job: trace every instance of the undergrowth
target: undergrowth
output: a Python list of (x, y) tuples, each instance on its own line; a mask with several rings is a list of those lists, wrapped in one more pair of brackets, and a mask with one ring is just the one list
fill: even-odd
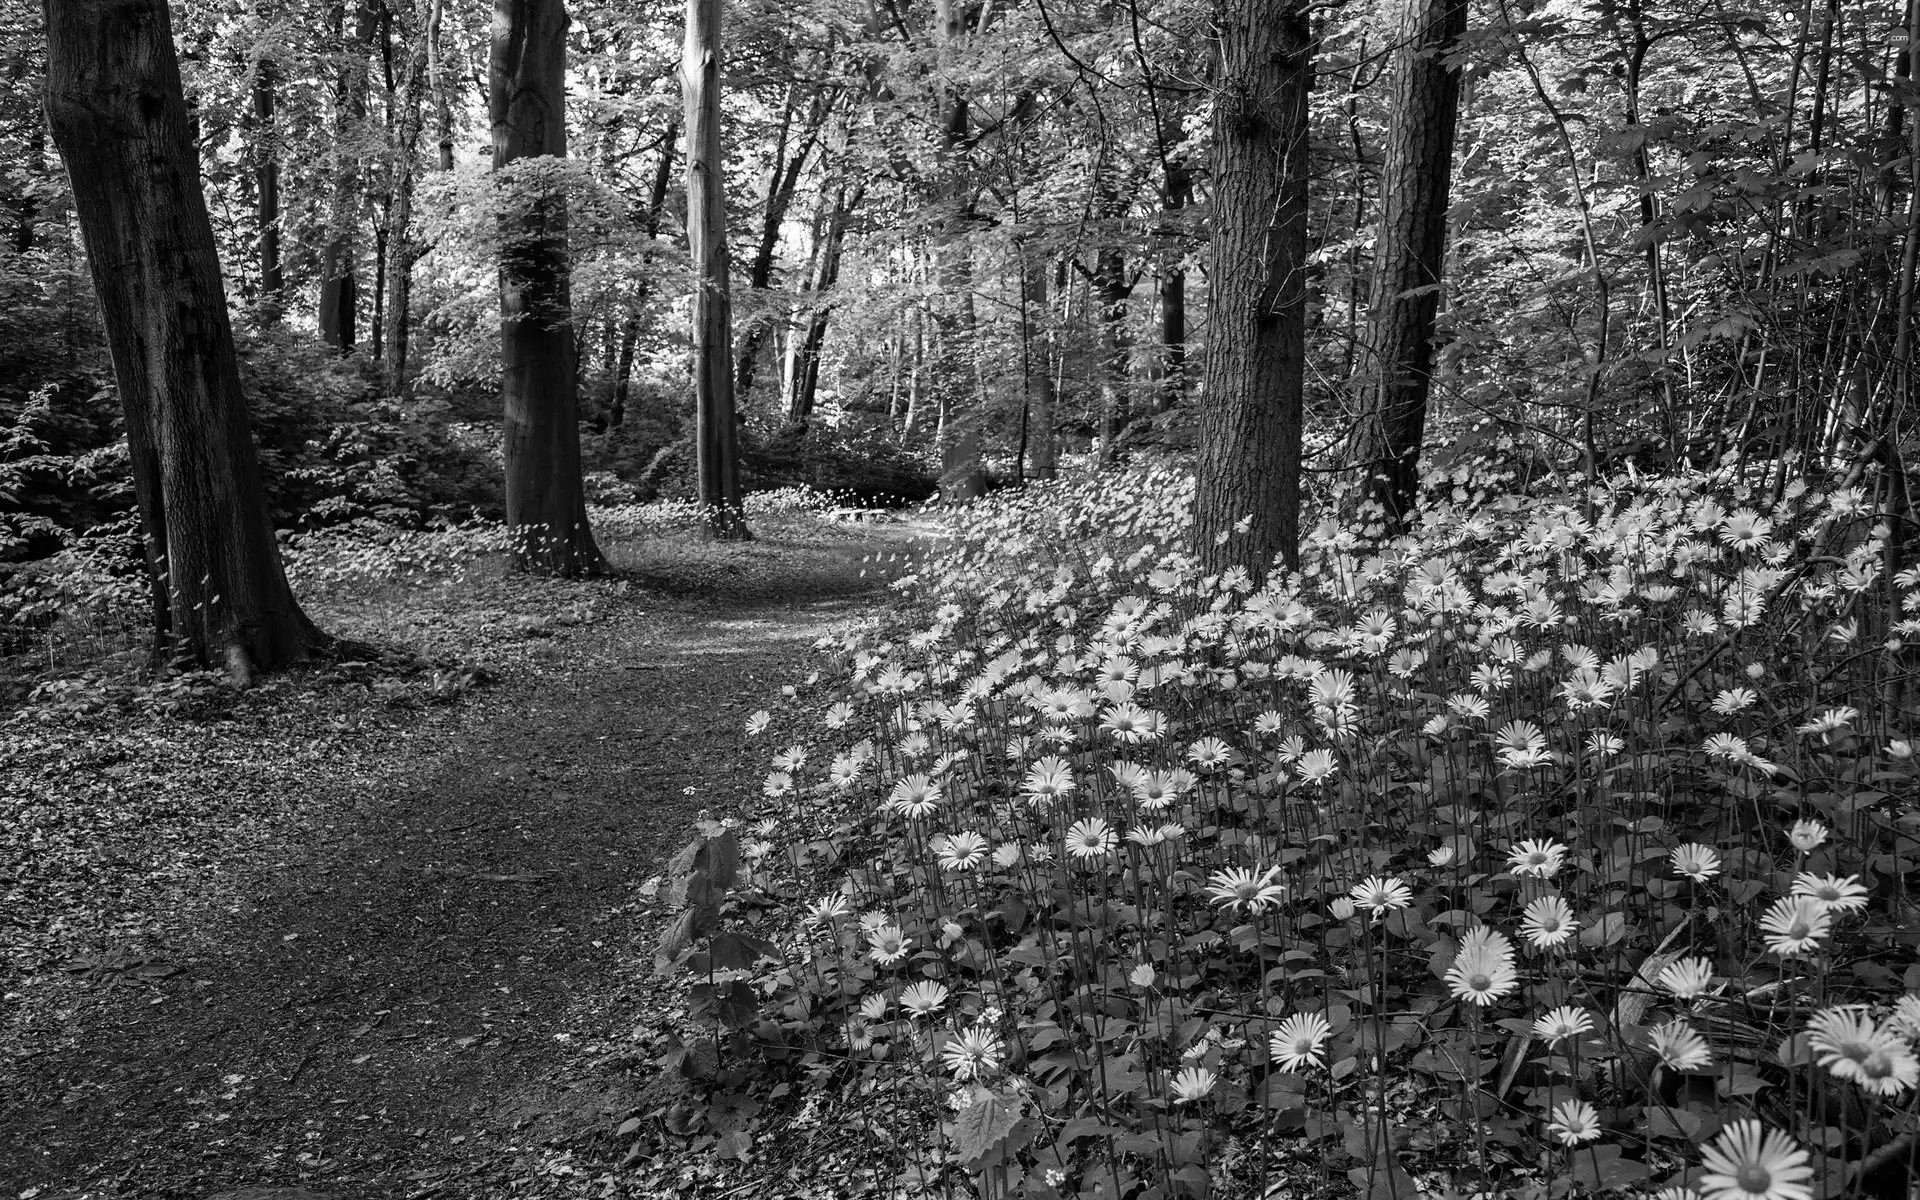
[(1255, 589), (1243, 572), (1203, 573), (1186, 541), (1191, 477), (1150, 466), (995, 495), (957, 511), (902, 588), (901, 614), (874, 633), (820, 648), (833, 670), (750, 719), (746, 732), (775, 742), (761, 797), (793, 814), (757, 824), (709, 820), (675, 866), (671, 898), (679, 913), (656, 962), (689, 982), (687, 1020), (656, 1057), (680, 1089), (657, 1113), (669, 1143), (748, 1162), (796, 1124), (862, 1133), (905, 1187), (989, 1197), (1326, 1195), (1645, 1196), (1747, 1200), (1904, 1193), (1920, 1074), (1920, 934), (1908, 885), (1917, 860), (1911, 693), (1920, 571), (1900, 564), (1873, 474), (1821, 482), (1778, 464), (1732, 465), (1683, 478), (1623, 477), (1567, 500), (1472, 493), (1441, 479), (1412, 534), (1371, 549), (1331, 520), (1312, 532), (1301, 571)]

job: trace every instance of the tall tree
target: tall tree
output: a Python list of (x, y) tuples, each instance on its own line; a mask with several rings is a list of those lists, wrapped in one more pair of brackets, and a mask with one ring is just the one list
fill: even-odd
[[(567, 199), (558, 180), (514, 178), (502, 188), (500, 287), (506, 519), (518, 536), (514, 563), (523, 572), (568, 576), (597, 573), (606, 567), (589, 528), (580, 463), (576, 353), (572, 327)], [(496, 0), (489, 77), (494, 170), (498, 173), (528, 158), (566, 156), (565, 58), (568, 21), (561, 0)]]
[(694, 281), (691, 339), (695, 387), (697, 491), (712, 535), (725, 540), (749, 539), (741, 498), (731, 356), (732, 343), (724, 167), (720, 132), (721, 0), (688, 0), (681, 72), (687, 140), (687, 228)]
[[(389, 395), (401, 395), (405, 390), (410, 345), (412, 267), (425, 249), (413, 235), (413, 207), (419, 163), (418, 149), (425, 118), (424, 94), (432, 38), (437, 35), (440, 0), (435, 0), (426, 20), (417, 22), (397, 87), (389, 91), (390, 146), (388, 167), (390, 207), (388, 215), (384, 270), (385, 294), (382, 335), (382, 372)], [(564, 128), (560, 152), (564, 154)]]
[(370, 0), (354, 0), (354, 29), (349, 36), (345, 26), (346, 0), (334, 0), (328, 11), (329, 43), (336, 48), (331, 174), (333, 183), (326, 241), (322, 253), (317, 323), (324, 343), (347, 352), (355, 346), (358, 297), (357, 235), (361, 208), (359, 148), (364, 134), (368, 92), (367, 61), (374, 30), (374, 17)]
[(1389, 534), (1400, 527), (1410, 512), (1417, 494), (1418, 466), (1430, 397), (1436, 323), (1444, 262), (1453, 153), (1460, 86), (1460, 66), (1448, 60), (1466, 26), (1468, 0), (1409, 0), (1404, 14), (1383, 174), (1383, 205), (1373, 267), (1368, 325), (1371, 369), (1366, 373), (1367, 398), (1357, 431), (1355, 457), (1368, 474), (1362, 495), (1381, 507)]
[(153, 595), (158, 646), (197, 662), (223, 665), (238, 684), (260, 671), (305, 659), (327, 640), (302, 613), (288, 587), (269, 518), (239, 373), (217, 254), (164, 0), (44, 0), (48, 53), (46, 104), (49, 125), (66, 164), (120, 391)]
[(281, 219), (279, 149), (276, 124), (277, 65), (274, 59), (264, 56), (256, 64), (252, 86), (253, 116), (256, 128), (255, 161), (261, 301), (258, 315), (264, 323), (276, 323), (282, 314), (284, 299), (284, 278), (281, 259)]
[(1276, 553), (1291, 568), (1298, 564), (1299, 489), (1305, 356), (1308, 134), (1307, 101), (1311, 78), (1311, 42), (1305, 0), (1221, 0), (1215, 14), (1219, 45), (1212, 123), (1214, 199), (1209, 271), (1210, 323), (1199, 428), (1199, 456), (1195, 506), (1195, 542), (1209, 571), (1236, 565), (1263, 580)]

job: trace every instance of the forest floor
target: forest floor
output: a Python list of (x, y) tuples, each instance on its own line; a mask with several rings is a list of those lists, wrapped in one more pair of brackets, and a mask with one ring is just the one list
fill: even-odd
[[(481, 661), (490, 680), (447, 702), (447, 685), (371, 662), (283, 676), (250, 693), (14, 715), (0, 729), (0, 985), (0, 1198), (201, 1200), (241, 1187), (298, 1187), (333, 1200), (696, 1194), (629, 1154), (615, 1129), (643, 1109), (645, 1020), (666, 993), (648, 974), (657, 875), (702, 807), (724, 816), (757, 804), (765, 748), (747, 749), (743, 721), (806, 672), (810, 644), (884, 600), (878, 555), (907, 550), (912, 526), (781, 518), (748, 545), (718, 546), (673, 536), (610, 548), (620, 579), (554, 583), (487, 573), (436, 588), (340, 594), (311, 605), (325, 627), (425, 655)], [(824, 1195), (796, 1168), (738, 1196)]]

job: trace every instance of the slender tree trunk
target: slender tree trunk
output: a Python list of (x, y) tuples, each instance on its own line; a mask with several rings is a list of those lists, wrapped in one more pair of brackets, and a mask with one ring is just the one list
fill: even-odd
[(344, 60), (336, 80), (331, 209), (327, 240), (322, 252), (318, 323), (323, 342), (337, 349), (350, 352), (355, 346), (358, 297), (356, 251), (360, 218), (359, 161), (350, 148), (358, 143), (366, 116), (367, 94), (366, 63), (373, 31), (373, 13), (366, 0), (357, 0), (354, 36), (350, 42), (344, 37), (345, 5), (337, 2), (329, 11), (334, 44), (340, 45)]
[(262, 59), (257, 65), (252, 87), (252, 104), (256, 130), (255, 167), (261, 300), (258, 309), (258, 318), (264, 324), (275, 324), (283, 314), (284, 282), (281, 259), (281, 244), (278, 145), (276, 118), (277, 67), (272, 59)]
[(433, 0), (428, 20), (427, 41), (429, 84), (434, 97), (436, 138), (439, 171), (451, 171), (454, 164), (454, 142), (448, 78), (441, 44), (445, 0)]
[(1307, 100), (1311, 77), (1311, 39), (1304, 0), (1222, 0), (1218, 10), (1220, 75), (1213, 113), (1214, 219), (1210, 242), (1210, 330), (1200, 422), (1194, 541), (1208, 570), (1242, 567), (1257, 581), (1264, 579), (1276, 554), (1291, 568), (1298, 565), (1299, 489), (1305, 355), (1308, 137)]
[(1416, 501), (1419, 459), (1430, 397), (1434, 331), (1440, 298), (1460, 74), (1443, 59), (1465, 29), (1467, 0), (1410, 0), (1404, 19), (1382, 185), (1383, 206), (1376, 246), (1370, 302), (1368, 396), (1358, 432), (1356, 456), (1368, 474), (1363, 495), (1380, 507), (1388, 534), (1400, 529)]
[[(572, 331), (566, 197), (555, 191), (526, 196), (522, 188), (523, 208), (503, 213), (500, 275), (506, 519), (517, 536), (515, 567), (528, 573), (569, 576), (597, 573), (606, 568), (589, 526), (581, 473), (577, 399), (577, 368)], [(495, 172), (527, 158), (566, 155), (565, 57), (568, 20), (560, 0), (496, 0), (488, 82)]]
[(242, 686), (254, 672), (303, 660), (327, 641), (304, 616), (288, 588), (269, 517), (240, 380), (213, 232), (206, 210), (165, 0), (47, 0), (47, 117), (66, 163), (121, 396), (151, 578), (167, 603), (155, 616), (159, 644), (199, 663), (223, 665)]
[(854, 212), (864, 200), (866, 185), (863, 180), (849, 194), (843, 184), (836, 185), (809, 287), (813, 302), (799, 336), (794, 339), (788, 376), (790, 381), (789, 420), (802, 425), (809, 420), (814, 407), (818, 386), (821, 353), (833, 305), (831, 296), (837, 284), (847, 230)]
[(760, 303), (742, 336), (736, 357), (735, 382), (736, 401), (743, 404), (757, 376), (759, 352), (776, 321), (765, 305), (765, 296), (772, 283), (772, 271), (780, 234), (795, 195), (800, 174), (817, 139), (825, 111), (816, 96), (812, 114), (797, 149), (789, 157), (786, 152), (789, 130), (784, 122), (769, 181), (769, 188), (759, 237), (747, 274), (747, 283)]
[(1022, 333), (1026, 411), (1026, 438), (1031, 477), (1038, 480), (1050, 480), (1056, 478), (1055, 399), (1051, 348), (1053, 336), (1048, 305), (1048, 265), (1043, 255), (1030, 254), (1025, 264), (1022, 303)]
[[(622, 324), (619, 360), (615, 372), (613, 403), (609, 418), (609, 428), (620, 428), (627, 414), (631, 378), (640, 325), (640, 310), (650, 288), (644, 278)], [(648, 205), (643, 217), (643, 226), (650, 241), (658, 237), (661, 217), (671, 181), (676, 142), (679, 127), (677, 122), (669, 122), (661, 141), (661, 153), (652, 182)], [(642, 255), (643, 266), (652, 262), (652, 251), (650, 246)]]
[(1191, 171), (1184, 162), (1176, 159), (1166, 163), (1163, 185), (1163, 239), (1173, 244), (1162, 250), (1159, 289), (1161, 320), (1161, 385), (1155, 406), (1162, 411), (1178, 406), (1184, 401), (1187, 391), (1186, 273), (1183, 266), (1185, 240), (1179, 222), (1192, 196), (1193, 180)]
[(388, 393), (397, 396), (405, 393), (410, 339), (411, 293), (411, 269), (423, 249), (412, 236), (411, 221), (418, 166), (418, 146), (424, 122), (424, 91), (430, 29), (422, 26), (416, 44), (409, 48), (400, 88), (393, 99), (400, 110), (392, 153), (392, 186), (393, 204), (388, 230), (386, 276), (388, 291), (385, 307), (383, 374)]
[(692, 342), (696, 405), (696, 455), (699, 501), (705, 507), (710, 535), (726, 541), (750, 538), (742, 506), (733, 387), (729, 265), (726, 224), (725, 184), (719, 115), (721, 48), (721, 0), (688, 0), (681, 72), (687, 140), (688, 238), (694, 278)]

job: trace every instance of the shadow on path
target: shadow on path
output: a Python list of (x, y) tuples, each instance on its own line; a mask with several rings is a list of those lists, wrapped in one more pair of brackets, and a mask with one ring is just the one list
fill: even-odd
[[(515, 1098), (577, 1042), (623, 1029), (612, 980), (617, 955), (633, 953), (635, 890), (684, 839), (699, 807), (724, 810), (754, 795), (765, 749), (743, 750), (743, 718), (804, 670), (811, 642), (870, 602), (879, 575), (857, 575), (870, 541), (815, 548), (766, 546), (738, 554), (745, 586), (662, 606), (648, 600), (552, 649), (533, 676), (486, 691), (416, 733), (372, 788), (335, 787), (313, 798), (304, 836), (268, 847), (214, 887), (191, 928), (158, 931), (187, 969), (158, 989), (94, 991), (73, 983), (39, 1030), (14, 1028), (15, 1041), (37, 1035), (55, 1049), (0, 1067), (0, 1196), (39, 1186), (38, 1200), (102, 1196), (199, 1197), (243, 1184), (300, 1184), (338, 1200), (490, 1194), (487, 1188), (450, 1182), (449, 1164), (513, 1142)], [(606, 1121), (590, 1094), (559, 1120)], [(551, 1131), (556, 1114), (526, 1112), (527, 1138)]]

